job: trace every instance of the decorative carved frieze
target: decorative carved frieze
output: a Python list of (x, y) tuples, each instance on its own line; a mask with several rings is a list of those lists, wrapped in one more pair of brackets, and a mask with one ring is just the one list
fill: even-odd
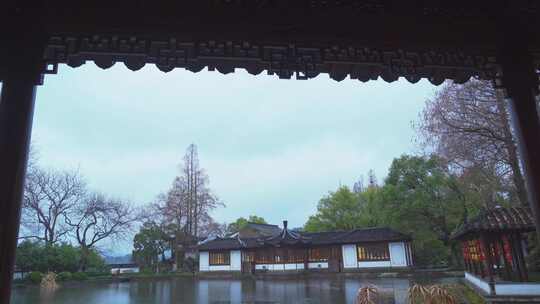
[(216, 70), (225, 74), (233, 72), (235, 68), (242, 68), (253, 74), (258, 74), (266, 70), (269, 75), (276, 75), (280, 78), (289, 79), (294, 76), (298, 79), (307, 79), (316, 77), (321, 73), (329, 74), (332, 79), (340, 81), (348, 77), (365, 82), (380, 77), (386, 81), (391, 82), (403, 77), (414, 83), (425, 77), (435, 84), (440, 84), (446, 79), (451, 79), (461, 84), (474, 76), (487, 79), (494, 78), (497, 65), (496, 57), (448, 50), (411, 50), (345, 46), (327, 46), (323, 47), (305, 46), (293, 43), (280, 45), (263, 44), (244, 41), (181, 41), (174, 38), (166, 40), (153, 40), (135, 37), (124, 37), (113, 35), (78, 36), (57, 36), (50, 38), (45, 54), (45, 62), (52, 67), (47, 73), (55, 73), (57, 63), (65, 63), (75, 68), (88, 61), (94, 61), (96, 65), (104, 69), (109, 68), (117, 62), (122, 62), (131, 70), (138, 70), (148, 63), (156, 65), (161, 71), (168, 72), (175, 68), (184, 68), (194, 72), (200, 71), (206, 67), (210, 70)]
[(479, 1), (459, 0), (446, 1), (432, 0), (428, 1), (420, 0), (399, 1), (391, 0), (297, 0), (293, 2), (288, 0), (213, 0), (214, 6), (219, 7), (241, 9), (245, 8), (250, 9), (265, 9), (284, 8), (282, 7), (308, 9), (314, 11), (319, 10), (340, 9), (363, 14), (389, 14), (405, 10), (416, 15), (448, 17), (475, 17), (480, 16), (493, 15), (501, 12), (517, 14), (533, 15), (538, 14), (540, 7), (539, 1), (531, 0), (515, 0), (509, 1), (505, 0)]

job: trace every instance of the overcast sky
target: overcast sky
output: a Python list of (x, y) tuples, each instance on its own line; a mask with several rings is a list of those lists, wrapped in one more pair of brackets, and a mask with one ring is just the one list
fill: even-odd
[(90, 63), (75, 70), (62, 65), (58, 75), (49, 75), (38, 91), (32, 139), (41, 164), (47, 167), (73, 169), (78, 168), (92, 188), (140, 204), (151, 202), (159, 193), (167, 190), (178, 171), (178, 166), (188, 145), (193, 142), (198, 146), (200, 162), (210, 178), (210, 187), (227, 206), (214, 211), (215, 220), (228, 223), (241, 216), (258, 215), (273, 223), (288, 219), (292, 227), (302, 226), (310, 215), (315, 213), (318, 199), (340, 185), (350, 185), (372, 168), (380, 181), (384, 178), (393, 158), (416, 151), (412, 121), (416, 120), (427, 98), (433, 95), (436, 88), (424, 80), (414, 85), (402, 80), (389, 84), (381, 80), (364, 83), (355, 80), (333, 81), (326, 74), (307, 81), (278, 79), (264, 74), (253, 76), (241, 70), (229, 75), (206, 71), (195, 73), (178, 69), (165, 74), (152, 65), (132, 73), (120, 63), (105, 71)]

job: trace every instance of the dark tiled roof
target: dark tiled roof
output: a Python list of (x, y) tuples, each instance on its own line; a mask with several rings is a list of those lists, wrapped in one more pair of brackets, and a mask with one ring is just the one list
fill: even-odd
[(296, 231), (289, 230), (286, 223), (284, 223), (284, 228), (279, 234), (260, 240), (262, 246), (268, 245), (273, 246), (284, 245), (288, 246), (297, 245), (304, 245), (312, 243), (312, 239)]
[(210, 240), (199, 245), (199, 250), (213, 250), (224, 249), (228, 250), (235, 249), (239, 249), (244, 247), (237, 238), (215, 238), (217, 239)]
[(281, 232), (281, 230), (278, 225), (266, 224), (262, 224), (250, 222), (245, 226), (251, 228), (252, 228), (258, 231), (259, 231), (263, 234), (271, 236)]
[(497, 207), (492, 209), (484, 210), (483, 212), (456, 231), (452, 236), (453, 239), (458, 239), (472, 233), (485, 232), (521, 231), (522, 232), (534, 231), (535, 227), (533, 218), (531, 212), (528, 208), (520, 207), (505, 208), (501, 207)]
[(199, 250), (237, 249), (244, 248), (256, 248), (280, 245), (308, 245), (313, 246), (322, 245), (375, 242), (410, 241), (412, 237), (383, 226), (382, 228), (374, 228), (358, 229), (350, 231), (320, 232), (314, 233), (300, 232), (296, 232), (289, 230), (281, 230), (280, 233), (269, 238), (246, 238), (242, 239), (234, 238), (215, 239), (199, 245)]
[(396, 241), (409, 241), (413, 239), (410, 236), (394, 230), (387, 227), (378, 228), (356, 229), (345, 234), (340, 238), (343, 243), (352, 242), (376, 242), (389, 241), (387, 242)]

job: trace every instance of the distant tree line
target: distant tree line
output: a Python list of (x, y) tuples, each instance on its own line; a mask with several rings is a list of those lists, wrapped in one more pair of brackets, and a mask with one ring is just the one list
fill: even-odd
[(262, 217), (261, 217), (254, 215), (250, 215), (247, 219), (243, 217), (241, 217), (226, 226), (225, 234), (230, 235), (235, 233), (239, 231), (243, 228), (249, 223), (263, 224), (267, 224), (266, 220)]

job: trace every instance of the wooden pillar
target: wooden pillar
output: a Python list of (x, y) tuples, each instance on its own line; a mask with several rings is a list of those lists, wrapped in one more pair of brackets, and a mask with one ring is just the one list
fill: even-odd
[(524, 281), (529, 281), (527, 266), (525, 258), (523, 245), (523, 241), (521, 237), (521, 234), (518, 233), (516, 234), (517, 238), (517, 244), (516, 248), (518, 252), (519, 260), (520, 258), (521, 266), (523, 271), (523, 275)]
[(309, 268), (309, 248), (306, 247), (304, 250), (304, 269), (306, 272)]
[(531, 208), (536, 224), (536, 229), (539, 239), (540, 237), (540, 126), (535, 97), (538, 92), (538, 76), (536, 73), (532, 58), (528, 52), (526, 47), (515, 43), (508, 43), (508, 48), (501, 53), (502, 73), (502, 85), (506, 90), (506, 98), (513, 128), (515, 132), (516, 140), (521, 161), (526, 185), (528, 202)]
[(499, 245), (501, 249), (502, 257), (504, 265), (504, 279), (510, 281), (512, 280), (512, 265), (507, 260), (507, 253), (505, 250), (505, 248), (504, 243), (502, 238), (499, 238)]
[(41, 60), (44, 46), (43, 40), (35, 39), (29, 33), (27, 37), (13, 37), (5, 54), (9, 57), (7, 66), (2, 67), (8, 72), (4, 76), (0, 98), (0, 250), (0, 303), (6, 304), (10, 302), (11, 287), (19, 227), (25, 175), (30, 142), (36, 87), (40, 81), (43, 64)]
[(410, 266), (409, 252), (408, 247), (408, 242), (404, 242), (404, 248), (405, 252), (406, 264), (408, 266)]
[(415, 264), (415, 259), (413, 243), (412, 240), (409, 244), (409, 249), (411, 262), (411, 266), (414, 266)]
[(511, 246), (518, 276), (519, 276), (519, 281), (523, 282), (528, 281), (528, 277), (525, 260), (524, 258), (520, 235), (517, 233), (513, 233), (510, 239)]
[(0, 169), (0, 211), (0, 258), (0, 303), (9, 303), (11, 287), (19, 227), (23, 190), (31, 132), (34, 107), (36, 77), (32, 70), (25, 69), (24, 66), (15, 71), (11, 70), (3, 83), (0, 102)]
[(472, 263), (468, 247), (468, 240), (464, 240), (466, 241), (461, 241), (462, 250), (464, 257), (463, 255), (464, 266), (466, 271), (470, 273), (474, 273), (471, 263)]
[(493, 262), (490, 247), (485, 235), (481, 235), (480, 237), (481, 247), (482, 253), (483, 251), (484, 259), (483, 264), (485, 269), (485, 273), (488, 278), (488, 283), (490, 287), (491, 294), (495, 294), (495, 282), (493, 274)]

